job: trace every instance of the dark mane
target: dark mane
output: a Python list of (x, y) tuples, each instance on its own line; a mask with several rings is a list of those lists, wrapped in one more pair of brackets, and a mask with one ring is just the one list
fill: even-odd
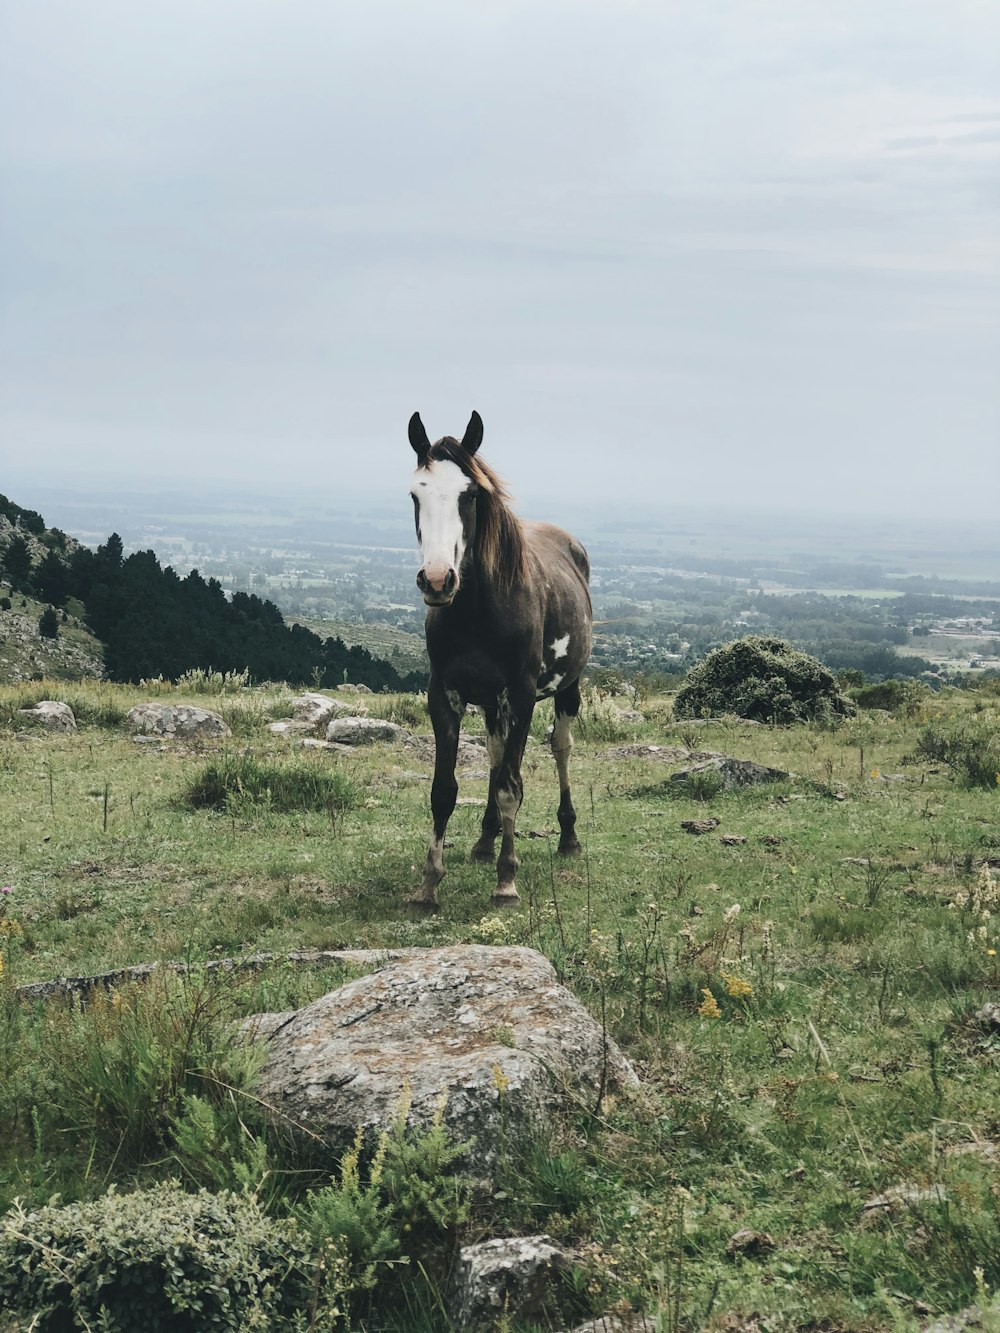
[(528, 576), (527, 549), (520, 521), (510, 507), (510, 496), (504, 482), (478, 455), (470, 456), (455, 437), (445, 436), (434, 444), (421, 466), (433, 461), (449, 461), (455, 463), (478, 486), (475, 554), (482, 570), (502, 591), (508, 592), (526, 582)]

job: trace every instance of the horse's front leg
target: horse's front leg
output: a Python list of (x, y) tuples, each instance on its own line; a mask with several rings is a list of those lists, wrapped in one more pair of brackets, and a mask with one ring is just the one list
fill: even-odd
[(497, 907), (516, 906), (519, 900), (516, 884), (516, 872), (519, 864), (514, 845), (516, 817), (523, 798), (521, 771), (524, 752), (535, 701), (534, 684), (528, 689), (502, 696), (500, 703), (500, 726), (503, 736), (503, 752), (496, 774), (495, 787), (501, 825), (501, 847), (497, 862), (498, 883), (492, 900)]
[(455, 773), (461, 720), (465, 710), (465, 703), (452, 691), (447, 691), (432, 677), (428, 689), (428, 705), (435, 737), (435, 768), (431, 794), (433, 834), (428, 850), (421, 885), (409, 899), (410, 906), (432, 912), (438, 907), (436, 888), (445, 875), (443, 851), (447, 825), (455, 806), (458, 788)]
[(497, 795), (497, 780), (504, 750), (506, 736), (500, 725), (498, 707), (489, 707), (484, 710), (487, 750), (490, 773), (486, 810), (483, 817), (480, 836), (470, 852), (470, 861), (482, 864), (491, 864), (494, 859), (495, 840), (502, 827)]

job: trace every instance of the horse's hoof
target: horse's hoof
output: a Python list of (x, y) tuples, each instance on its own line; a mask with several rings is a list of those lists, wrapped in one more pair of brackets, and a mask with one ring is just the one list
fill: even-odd
[(436, 897), (416, 894), (407, 899), (407, 908), (411, 917), (419, 919), (437, 912), (439, 907)]
[(514, 884), (497, 890), (492, 897), (491, 901), (493, 906), (498, 909), (515, 909), (521, 907), (521, 901)]
[(559, 855), (564, 856), (579, 856), (582, 852), (582, 845), (575, 837), (572, 841), (560, 842), (557, 849)]
[(495, 859), (495, 854), (493, 845), (486, 846), (477, 843), (471, 850), (469, 856), (470, 863), (481, 864), (492, 864)]

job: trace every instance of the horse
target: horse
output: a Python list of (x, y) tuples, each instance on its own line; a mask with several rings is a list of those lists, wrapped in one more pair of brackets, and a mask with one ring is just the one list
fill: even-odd
[(558, 853), (571, 856), (580, 852), (568, 773), (573, 721), (580, 709), (579, 677), (591, 653), (592, 627), (588, 555), (578, 540), (555, 525), (520, 520), (511, 509), (505, 484), (477, 454), (483, 437), (483, 420), (474, 410), (462, 440), (446, 435), (432, 445), (418, 412), (409, 420), (408, 435), (418, 461), (410, 486), (421, 562), (416, 581), (426, 606), (425, 633), (430, 665), (427, 702), (435, 738), (435, 764), (431, 795), (433, 829), (420, 886), (408, 900), (415, 910), (437, 910), (437, 887), (444, 877), (445, 832), (457, 798), (456, 764), (461, 720), (468, 704), (478, 705), (484, 715), (490, 772), (488, 797), (480, 835), (471, 852), (472, 862), (491, 863), (498, 833), (501, 837), (494, 906), (517, 906), (515, 820), (523, 798), (522, 760), (536, 701), (554, 697), (555, 721), (550, 740), (560, 782)]

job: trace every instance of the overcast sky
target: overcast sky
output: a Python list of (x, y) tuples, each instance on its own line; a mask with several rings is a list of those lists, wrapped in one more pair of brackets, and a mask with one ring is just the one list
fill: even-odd
[(32, 485), (68, 473), (102, 479), (237, 480), (241, 486), (405, 496), (411, 462), (405, 422), (419, 408), (432, 438), (462, 431), (473, 406), (485, 419), (484, 453), (525, 500), (636, 500), (987, 516), (1000, 510), (1000, 6), (987, 0), (782, 0), (635, 0), (5, 0), (0, 21), (0, 155), (3, 271), (1, 488), (30, 507)]

